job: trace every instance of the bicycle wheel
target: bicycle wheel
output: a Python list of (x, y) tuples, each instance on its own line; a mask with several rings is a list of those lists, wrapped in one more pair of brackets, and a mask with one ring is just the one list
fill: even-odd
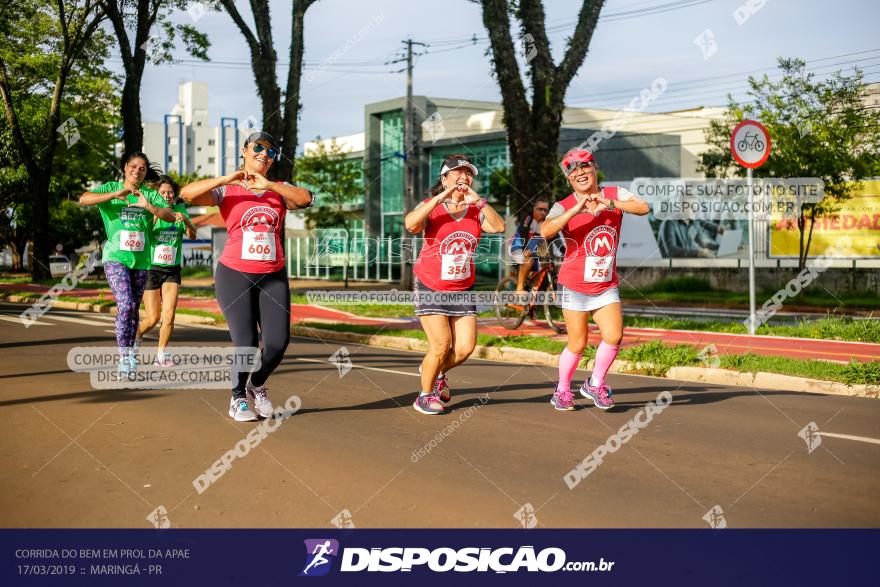
[(748, 149), (748, 143), (744, 140), (743, 140), (738, 143), (737, 147), (739, 151), (743, 151), (747, 149)]
[(754, 145), (756, 151), (763, 151), (765, 146), (763, 142), (757, 139)]
[(556, 278), (554, 273), (547, 274), (546, 288), (545, 290), (547, 295), (544, 302), (544, 312), (548, 325), (556, 332), (560, 334), (566, 334), (566, 329), (562, 309), (558, 302)]
[[(520, 305), (516, 304), (502, 303), (500, 295), (495, 298), (495, 308), (496, 316), (500, 324), (507, 329), (513, 330), (520, 326), (528, 313), (529, 304)], [(500, 281), (496, 289), (496, 294), (508, 294), (516, 291), (517, 280), (508, 276)]]

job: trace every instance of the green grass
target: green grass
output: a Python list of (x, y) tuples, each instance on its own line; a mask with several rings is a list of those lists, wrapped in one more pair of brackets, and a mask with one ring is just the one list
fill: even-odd
[(181, 276), (187, 278), (210, 278), (213, 276), (212, 267), (204, 267), (194, 266), (192, 267), (183, 267), (181, 270)]
[(746, 372), (768, 372), (815, 379), (841, 382), (848, 385), (863, 384), (880, 384), (880, 361), (865, 363), (852, 362), (845, 365), (823, 361), (816, 361), (792, 359), (784, 357), (755, 355), (751, 353), (747, 353), (739, 355), (720, 355), (721, 367)]
[[(745, 372), (769, 372), (843, 383), (848, 385), (863, 384), (880, 384), (880, 361), (865, 363), (852, 362), (846, 365), (822, 361), (803, 360), (777, 356), (766, 356), (746, 353), (738, 355), (720, 355), (720, 367)], [(651, 365), (642, 367), (638, 372), (653, 376), (664, 376), (673, 366), (698, 366), (703, 364), (699, 357), (699, 349), (688, 345), (668, 345), (658, 341), (624, 348), (619, 355), (619, 359)], [(498, 347), (506, 346), (547, 352), (553, 354), (560, 353), (566, 343), (541, 337), (521, 336), (501, 337), (479, 334), (477, 343), (481, 345)], [(335, 331), (396, 336), (426, 340), (425, 334), (420, 330), (385, 329), (377, 326), (315, 323), (304, 323), (303, 326)], [(595, 357), (595, 347), (588, 347), (584, 355), (583, 364)]]
[(853, 361), (845, 367), (843, 382), (849, 385), (860, 384), (880, 384), (880, 361), (874, 361), (866, 363), (861, 363)]
[(215, 319), (219, 323), (225, 323), (225, 319), (222, 313), (211, 312), (209, 311), (196, 309), (182, 308), (176, 309), (176, 313), (207, 317)]
[(651, 366), (643, 366), (640, 371), (653, 376), (664, 376), (671, 367), (678, 366), (694, 365), (700, 362), (697, 357), (699, 350), (693, 346), (681, 344), (672, 346), (665, 344), (660, 341), (654, 341), (640, 345), (626, 347), (617, 355), (620, 359), (637, 363), (649, 364)]
[(180, 286), (178, 290), (178, 295), (183, 296), (199, 298), (215, 298), (215, 291), (212, 289), (197, 288)]
[[(673, 279), (662, 279), (648, 287), (636, 289), (621, 287), (620, 294), (622, 299), (636, 303), (645, 303), (649, 300), (654, 303), (662, 302), (680, 304), (687, 306), (702, 305), (708, 304), (734, 308), (747, 308), (749, 303), (749, 292), (732, 292), (711, 289), (705, 280), (693, 278), (677, 278)], [(821, 308), (872, 309), (880, 308), (880, 295), (872, 291), (857, 291), (833, 295), (820, 289), (805, 291), (799, 295), (785, 300), (785, 305), (789, 307), (799, 307), (808, 306)], [(756, 292), (759, 305), (776, 294), (775, 290)]]

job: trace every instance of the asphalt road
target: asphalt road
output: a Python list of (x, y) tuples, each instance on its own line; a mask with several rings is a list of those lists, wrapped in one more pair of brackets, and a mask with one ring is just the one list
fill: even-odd
[[(199, 495), (193, 481), (258, 425), (230, 421), (226, 390), (95, 390), (86, 374), (69, 371), (66, 356), (72, 346), (114, 345), (111, 316), (52, 310), (27, 330), (16, 317), (26, 306), (2, 303), (0, 309), (0, 415), (4, 424), (0, 436), (0, 527), (152, 527), (146, 517), (161, 505), (175, 527), (330, 527), (344, 519), (358, 527), (519, 527), (522, 519), (544, 527), (707, 527), (706, 513), (719, 506), (727, 527), (880, 527), (880, 400), (709, 386), (636, 376), (609, 376), (619, 407), (604, 413), (579, 401), (581, 409), (567, 413), (554, 412), (548, 402), (555, 376), (555, 369), (474, 360), (450, 373), (453, 397), (448, 414), (429, 418), (412, 410), (420, 354), (347, 344), (352, 369), (344, 374), (329, 359), (341, 344), (295, 337), (269, 387), (276, 405), (296, 394), (303, 406)], [(563, 477), (631, 420), (663, 391), (672, 393), (672, 403), (571, 490)], [(228, 345), (228, 332), (214, 327), (179, 326), (172, 341), (177, 345)], [(817, 425), (821, 441), (812, 451), (798, 433), (812, 421)]]

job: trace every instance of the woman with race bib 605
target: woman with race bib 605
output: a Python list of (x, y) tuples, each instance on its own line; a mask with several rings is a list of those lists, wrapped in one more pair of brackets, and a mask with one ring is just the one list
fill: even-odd
[(184, 231), (189, 239), (195, 239), (196, 229), (192, 223), (185, 205), (179, 199), (180, 188), (174, 180), (163, 174), (155, 184), (157, 190), (175, 215), (173, 224), (157, 218), (152, 225), (151, 266), (148, 273), (144, 298), (146, 317), (139, 325), (136, 347), (146, 334), (161, 320), (161, 326), (155, 364), (165, 367), (173, 366), (171, 355), (166, 348), (173, 330), (179, 289), (181, 282), (182, 244)]
[(241, 372), (232, 390), (229, 415), (237, 421), (251, 421), (272, 416), (273, 407), (267, 395), (266, 380), (282, 360), (290, 339), (290, 293), (283, 246), (285, 211), (312, 206), (314, 195), (308, 190), (285, 183), (270, 181), (265, 177), (271, 166), (282, 155), (274, 140), (268, 133), (256, 132), (247, 137), (242, 153), (245, 161), (241, 169), (225, 176), (197, 181), (184, 187), (180, 196), (188, 203), (199, 205), (217, 205), (226, 226), (228, 237), (215, 273), (216, 297), (226, 320), (235, 347), (256, 347), (258, 343), (257, 328), (259, 324), (262, 341), (260, 368), (252, 373)]
[(139, 310), (151, 261), (151, 232), (154, 216), (171, 223), (175, 220), (174, 214), (163, 199), (156, 191), (145, 186), (144, 181), (156, 181), (160, 175), (151, 166), (148, 158), (143, 152), (135, 152), (125, 156), (122, 163), (123, 181), (107, 182), (81, 196), (78, 202), (84, 206), (97, 205), (108, 237), (103, 249), (102, 262), (106, 278), (112, 290), (117, 308), (115, 330), (120, 356), (118, 371), (120, 375), (128, 376), (138, 368), (134, 350), (139, 321)]
[(592, 400), (597, 407), (606, 410), (614, 406), (613, 392), (605, 383), (606, 374), (618, 353), (623, 331), (622, 311), (617, 285), (616, 258), (623, 212), (645, 216), (650, 206), (625, 189), (614, 187), (598, 187), (597, 166), (591, 153), (582, 149), (573, 149), (564, 156), (561, 166), (574, 192), (554, 205), (540, 229), (541, 235), (548, 240), (561, 232), (566, 242), (565, 256), (559, 272), (560, 297), (568, 338), (567, 345), (559, 358), (559, 381), (550, 403), (559, 411), (575, 410), (571, 389), (571, 380), (587, 344), (588, 319), (591, 314), (600, 331), (602, 340), (597, 349), (593, 372), (580, 388), (581, 395)]
[(466, 155), (451, 155), (442, 164), (438, 181), (431, 189), (431, 195), (405, 217), (405, 227), (412, 234), (424, 233), (424, 245), (414, 266), (414, 292), (416, 311), (429, 342), (429, 350), (421, 364), (421, 391), (414, 403), (415, 410), (428, 415), (440, 414), (451, 397), (446, 376), (449, 370), (465, 361), (475, 349), (477, 329), (475, 304), (466, 297), (472, 293), (475, 279), (473, 257), (482, 231), (489, 233), (503, 233), (505, 228), (503, 219), (471, 187), (478, 170)]

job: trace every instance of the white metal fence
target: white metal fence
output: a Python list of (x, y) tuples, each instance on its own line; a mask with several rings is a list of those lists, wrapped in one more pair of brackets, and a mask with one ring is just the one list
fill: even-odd
[[(293, 278), (330, 279), (346, 279), (360, 281), (385, 281), (390, 282), (399, 280), (402, 251), (410, 248), (412, 260), (417, 257), (424, 243), (424, 238), (413, 238), (403, 247), (401, 237), (362, 237), (350, 238), (340, 234), (298, 238), (287, 238), (285, 244), (288, 274)], [(483, 275), (494, 278), (500, 276), (504, 264), (502, 260), (504, 236), (484, 234), (480, 241), (474, 258), (478, 275)]]

